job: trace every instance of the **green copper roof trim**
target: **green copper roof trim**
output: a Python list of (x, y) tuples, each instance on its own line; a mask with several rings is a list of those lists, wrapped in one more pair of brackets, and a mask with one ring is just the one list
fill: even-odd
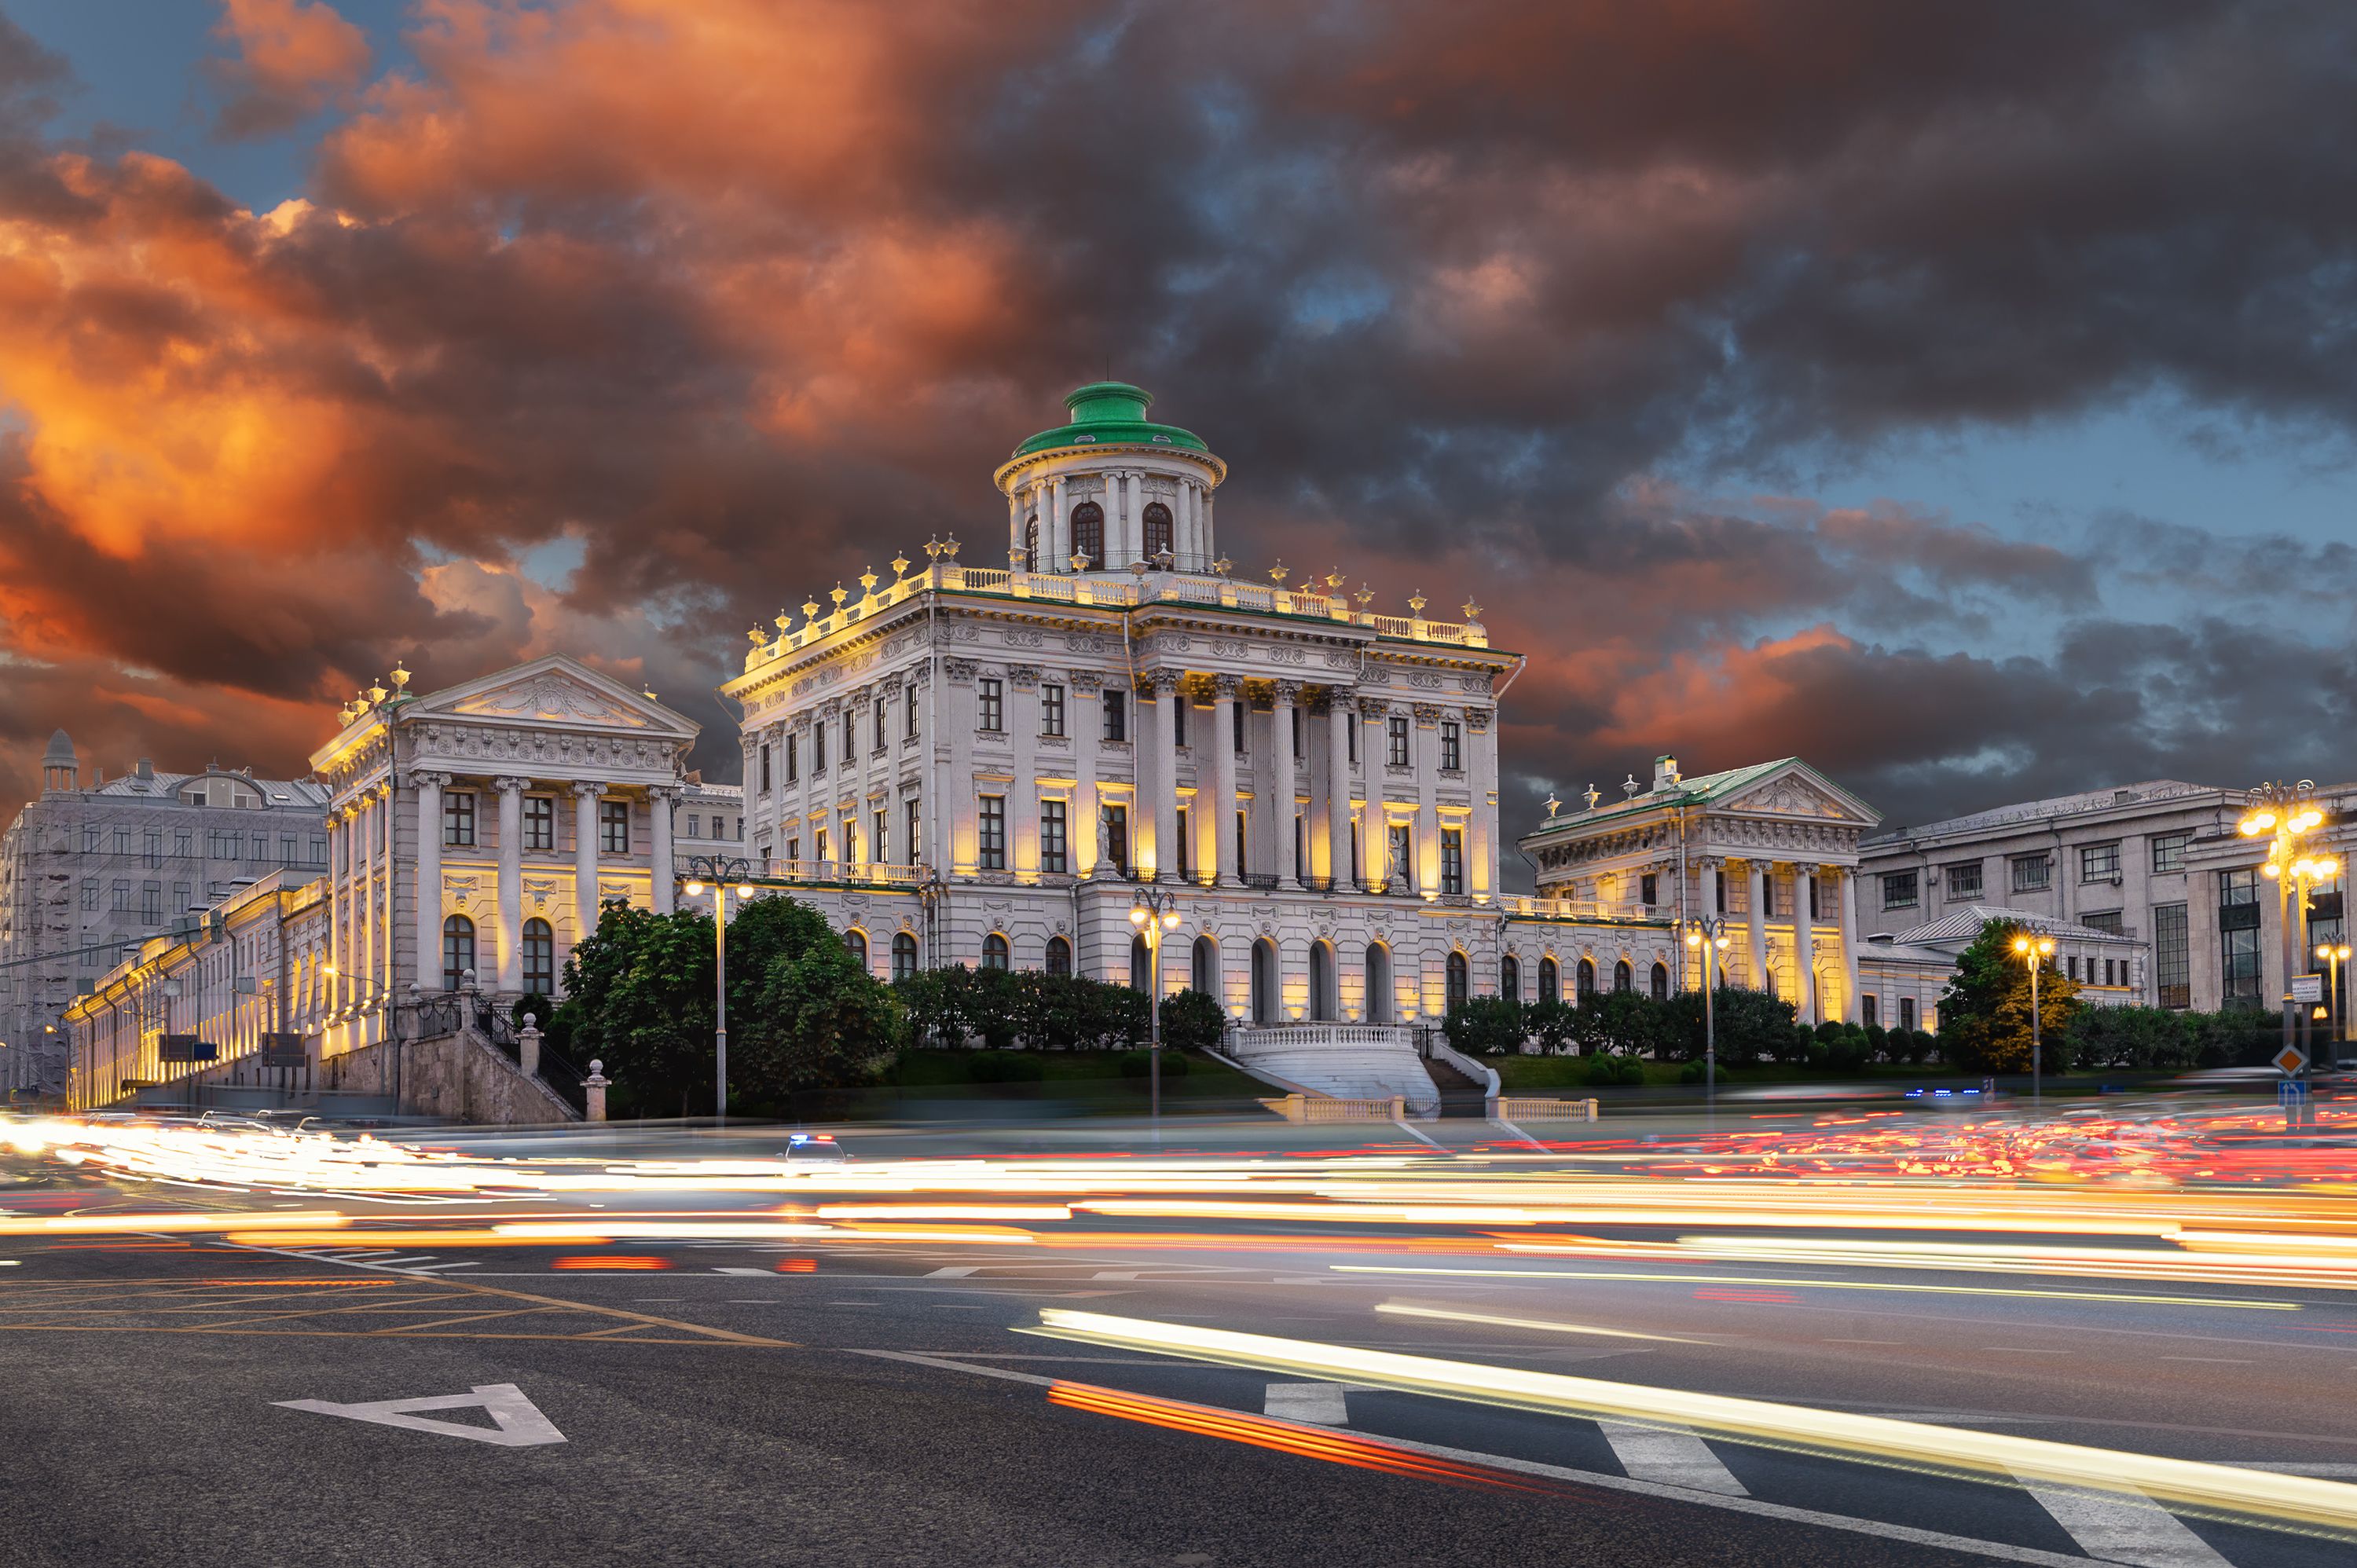
[(1151, 393), (1130, 383), (1108, 381), (1078, 387), (1065, 397), (1070, 424), (1035, 435), (1016, 447), (1011, 456), (1017, 459), (1043, 451), (1080, 446), (1157, 446), (1209, 454), (1208, 446), (1194, 434), (1180, 427), (1147, 421), (1145, 414), (1152, 401)]

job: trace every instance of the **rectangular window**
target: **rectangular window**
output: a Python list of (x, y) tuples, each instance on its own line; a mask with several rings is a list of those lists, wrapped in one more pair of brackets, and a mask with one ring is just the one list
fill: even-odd
[(315, 866), (323, 866), (326, 863), (326, 839), (320, 836), (313, 836), (308, 841), (308, 864)]
[(2191, 837), (2190, 832), (2154, 836), (2150, 841), (2152, 872), (2158, 874), (2181, 873), (2185, 868), (2185, 854)]
[(262, 832), (256, 832), (251, 835), (250, 845), (250, 858), (256, 864), (265, 862), (268, 857), (268, 834)]
[(1444, 828), (1441, 832), (1441, 890), (1444, 895), (1461, 896), (1465, 890), (1462, 829)]
[(2086, 912), (2080, 916), (2078, 922), (2092, 929), (2124, 934), (2123, 910)]
[(1066, 734), (1066, 690), (1061, 684), (1049, 683), (1041, 686), (1041, 733), (1046, 736), (1060, 737)]
[(2120, 845), (2115, 843), (2110, 844), (2085, 846), (2080, 850), (2081, 879), (2085, 883), (2109, 881), (2120, 873)]
[(297, 840), (294, 835), (281, 834), (278, 840), (280, 863), (290, 865), (297, 863)]
[(1445, 720), (1440, 723), (1440, 767), (1443, 771), (1461, 771), (1461, 731), (1458, 721)]
[(786, 782), (790, 784), (797, 781), (799, 777), (799, 735), (788, 734), (785, 738), (784, 775)]
[[(113, 831), (113, 853), (117, 855), (127, 856), (132, 853), (130, 831), (126, 828), (117, 828)], [(229, 857), (234, 858), (233, 849)]]
[(444, 797), (442, 817), (442, 842), (445, 846), (471, 847), (476, 843), (476, 797), (472, 791), (452, 791)]
[(174, 833), (174, 854), (180, 858), (190, 858), (193, 854), (193, 832), (188, 830), (177, 830)]
[(841, 832), (843, 849), (843, 857), (847, 864), (857, 864), (861, 859), (857, 836), (857, 821), (856, 816), (846, 813), (841, 821)]
[(2011, 863), (2011, 888), (2016, 893), (2046, 891), (2050, 886), (2052, 862), (2050, 854), (2042, 854), (2014, 859)]
[(1177, 810), (1178, 856), (1179, 875), (1183, 878), (1191, 876), (1191, 828), (1189, 809), (1182, 807)]
[(84, 825), (81, 839), (83, 853), (95, 854), (101, 852), (102, 840), (101, 831), (96, 825)]
[(178, 882), (173, 885), (171, 908), (176, 915), (187, 912), (194, 902), (193, 884)]
[(129, 913), (132, 908), (131, 885), (127, 880), (119, 879), (113, 882), (111, 909), (113, 913)]
[(1297, 759), (1303, 757), (1303, 710), (1297, 704), (1289, 709), (1292, 755)]
[(1303, 819), (1297, 814), (1293, 819), (1293, 875), (1297, 882), (1306, 879), (1306, 854)]
[(1102, 738), (1106, 741), (1122, 742), (1126, 741), (1126, 692), (1107, 688), (1103, 693), (1103, 714)]
[(888, 700), (880, 694), (875, 701), (873, 706), (873, 723), (872, 749), (879, 754), (888, 748)]
[(1883, 907), (1887, 909), (1914, 908), (1918, 903), (1918, 873), (1911, 871), (1886, 874), (1882, 877)]
[(889, 811), (880, 809), (873, 811), (873, 841), (871, 850), (872, 859), (882, 864), (892, 864), (888, 849)]
[(2075, 983), (2080, 979), (2080, 959), (2075, 955), (2069, 955), (2066, 959), (2066, 962), (2068, 978)]
[(1983, 863), (1973, 861), (1950, 865), (1943, 868), (1947, 899), (1951, 901), (1965, 901), (1978, 899), (1983, 896)]
[(823, 721), (813, 723), (811, 732), (813, 742), (812, 752), (813, 756), (812, 769), (814, 775), (825, 773), (827, 766), (826, 737), (827, 732)]
[(904, 738), (914, 741), (919, 736), (919, 723), (920, 706), (917, 690), (912, 686), (903, 691), (904, 712)]
[(2261, 1004), (2259, 874), (2255, 870), (2220, 872), (2218, 920), (2221, 946), (2221, 997), (2225, 1004), (2255, 1006)]
[(904, 804), (906, 823), (904, 839), (908, 862), (912, 865), (919, 863), (921, 857), (920, 816), (920, 804), (918, 799), (909, 799)]
[(1124, 876), (1130, 875), (1131, 868), (1127, 819), (1127, 807), (1120, 803), (1103, 807), (1104, 831), (1106, 835), (1105, 854)]
[(1868, 993), (1861, 994), (1862, 1015), (1862, 1022), (1864, 1026), (1871, 1027), (1878, 1024), (1878, 999), (1876, 994)]
[(847, 767), (856, 760), (856, 714), (854, 711), (846, 710), (843, 714), (843, 753)]
[(161, 923), (163, 889), (161, 882), (146, 882), (142, 886), (142, 918), (150, 924)]
[(523, 848), (530, 851), (553, 852), (555, 845), (555, 800), (548, 796), (527, 796), (522, 803)]
[(84, 877), (81, 884), (81, 908), (87, 912), (98, 909), (100, 900), (100, 883), (95, 877)]
[(1188, 730), (1189, 714), (1194, 703), (1183, 692), (1174, 692), (1171, 698), (1174, 745), (1185, 748), (1189, 744)]
[(1250, 870), (1250, 860), (1248, 847), (1248, 814), (1240, 809), (1234, 815), (1234, 848), (1239, 875), (1248, 874)]
[(1354, 768), (1359, 762), (1361, 724), (1353, 707), (1338, 703), (1335, 710), (1336, 721), (1344, 724), (1346, 733), (1347, 760)]
[(999, 678), (983, 677), (978, 681), (979, 730), (995, 733), (1003, 731), (1003, 682)]
[(785, 847), (786, 859), (790, 865), (801, 860), (801, 839), (797, 836), (787, 838)]
[(151, 867), (159, 865), (162, 856), (162, 836), (159, 830), (145, 830), (142, 837), (142, 855), (144, 864)]
[(772, 757), (770, 746), (765, 742), (759, 748), (759, 789), (766, 793), (772, 789)]
[(1247, 756), (1247, 711), (1249, 703), (1240, 696), (1231, 706), (1233, 718), (1233, 752), (1238, 757)]
[[(690, 812), (685, 817), (684, 837), (698, 838), (702, 837), (701, 825), (701, 817), (699, 813)], [(719, 819), (716, 818), (716, 836), (717, 836), (716, 829)]]
[(1899, 1005), (1900, 1027), (1912, 1031), (1916, 1026), (1916, 1004), (1912, 998), (1900, 998)]
[(1407, 767), (1409, 760), (1409, 721), (1405, 715), (1393, 715), (1387, 719), (1387, 765), (1393, 767)]
[(1649, 907), (1658, 902), (1658, 876), (1654, 874), (1642, 874), (1640, 878), (1640, 902)]
[(1040, 832), (1040, 868), (1044, 873), (1062, 874), (1068, 871), (1067, 803), (1060, 799), (1041, 801)]
[(628, 801), (618, 800), (601, 800), (599, 803), (600, 853), (613, 854), (627, 854), (630, 851), (630, 808)]
[(980, 868), (988, 871), (1004, 870), (1006, 865), (1006, 824), (1005, 800), (1004, 796), (985, 795), (980, 798), (978, 852)]
[(823, 866), (832, 859), (829, 832), (823, 828), (814, 831), (814, 847), (816, 859)]

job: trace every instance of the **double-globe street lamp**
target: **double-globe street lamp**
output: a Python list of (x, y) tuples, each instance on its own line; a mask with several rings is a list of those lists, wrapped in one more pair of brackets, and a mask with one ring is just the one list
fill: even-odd
[[(2283, 1042), (2287, 1050), (2296, 1046), (2295, 1026), (2298, 1005), (2293, 995), (2293, 972), (2304, 946), (2311, 884), (2338, 876), (2341, 867), (2336, 856), (2302, 853), (2300, 841), (2325, 822), (2325, 812), (2313, 798), (2313, 781), (2302, 779), (2291, 784), (2269, 783), (2249, 792), (2238, 832), (2246, 838), (2271, 835), (2267, 859), (2260, 868), (2263, 875), (2278, 885), (2282, 961), (2284, 972)], [(2309, 1069), (2303, 1063), (2298, 1076), (2304, 1086)]]
[(749, 880), (754, 872), (748, 860), (715, 856), (694, 856), (688, 861), (683, 886), (689, 897), (700, 897), (709, 886), (713, 899), (716, 933), (716, 1123), (725, 1127), (727, 1085), (726, 1001), (726, 899), (732, 888), (740, 902), (754, 896), (756, 889)]
[(1148, 947), (1149, 1057), (1148, 1064), (1150, 1116), (1158, 1133), (1159, 1101), (1159, 1015), (1162, 984), (1161, 944), (1164, 932), (1176, 929), (1180, 922), (1175, 892), (1149, 886), (1137, 889), (1129, 916), (1130, 921), (1144, 936)]
[(2040, 969), (2056, 949), (2052, 937), (2024, 934), (2016, 937), (2012, 945), (2016, 954), (2023, 958), (2029, 971), (2032, 1050), (2033, 1105), (2042, 1101), (2041, 1062), (2041, 1026), (2039, 977)]
[(1702, 958), (1706, 1031), (1706, 1113), (1715, 1127), (1716, 1058), (1714, 994), (1717, 985), (1717, 973), (1729, 943), (1723, 915), (1690, 917), (1684, 942), (1689, 949), (1697, 950)]

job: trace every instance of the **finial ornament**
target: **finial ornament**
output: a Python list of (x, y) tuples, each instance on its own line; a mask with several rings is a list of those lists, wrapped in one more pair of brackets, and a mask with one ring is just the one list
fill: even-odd
[(814, 620), (818, 615), (820, 607), (815, 600), (806, 600), (802, 607), (807, 619)]
[(840, 607), (848, 596), (847, 592), (839, 583), (832, 589), (830, 596), (836, 607)]
[(1346, 580), (1345, 575), (1338, 569), (1326, 576), (1325, 585), (1330, 590), (1342, 588)]
[(1557, 797), (1551, 791), (1544, 803), (1547, 816), (1550, 820), (1557, 815), (1561, 803)]
[(658, 694), (651, 688), (642, 688), (642, 695), (650, 702), (659, 702)]
[(929, 558), (936, 558), (940, 555), (942, 547), (937, 538), (930, 537), (924, 547), (925, 553)]
[(1371, 586), (1362, 581), (1361, 586), (1352, 596), (1362, 608), (1371, 603), (1375, 595)]
[(1072, 571), (1076, 574), (1085, 572), (1090, 564), (1089, 558), (1084, 553), (1075, 551), (1071, 559), (1070, 564)]
[(1475, 600), (1469, 599), (1460, 606), (1468, 621), (1478, 621), (1483, 607)]
[(959, 543), (953, 533), (942, 542), (942, 553), (952, 560), (956, 557), (959, 548)]
[[(763, 645), (767, 639), (761, 628), (757, 626), (748, 629), (747, 634), (752, 646), (758, 648)], [(785, 618), (780, 617), (781, 623)]]
[(1595, 810), (1601, 797), (1599, 790), (1591, 783), (1584, 793), (1587, 807), (1591, 812)]
[(1212, 569), (1219, 575), (1224, 578), (1232, 573), (1234, 564), (1229, 557), (1222, 555), (1212, 563)]
[(911, 563), (903, 555), (897, 554), (889, 564), (895, 575), (896, 582), (904, 577)]
[(1635, 780), (1632, 773), (1625, 779), (1621, 788), (1625, 795), (1631, 799), (1642, 792), (1645, 787)]
[(1272, 581), (1281, 586), (1285, 581), (1288, 572), (1287, 568), (1281, 559), (1268, 572)]
[(774, 623), (781, 635), (791, 629), (791, 613), (781, 611), (774, 619)]
[(376, 684), (369, 688), (369, 694), (372, 703), (378, 704), (382, 704), (390, 693), (382, 684)]
[(1407, 602), (1414, 617), (1420, 618), (1428, 600), (1419, 591), (1411, 595)]
[(858, 580), (865, 595), (872, 596), (874, 587), (879, 577), (871, 569), (864, 570)]
[(405, 689), (413, 674), (397, 662), (391, 673), (391, 677), (397, 691), (405, 693)]

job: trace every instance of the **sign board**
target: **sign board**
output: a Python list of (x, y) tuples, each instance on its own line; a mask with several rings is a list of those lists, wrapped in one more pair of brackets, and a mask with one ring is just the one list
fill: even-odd
[(219, 1057), (219, 1047), (194, 1035), (166, 1034), (160, 1036), (158, 1059), (165, 1062), (188, 1063), (215, 1061)]
[(261, 1037), (262, 1046), (261, 1065), (267, 1067), (301, 1067), (308, 1062), (304, 1036), (299, 1033), (286, 1032), (264, 1032)]
[(2306, 1080), (2288, 1079), (2278, 1082), (2278, 1102), (2287, 1105), (2303, 1105), (2310, 1099), (2310, 1086)]
[(2271, 1058), (2271, 1063), (2287, 1075), (2295, 1075), (2307, 1066), (2309, 1058), (2296, 1047), (2286, 1046)]
[(2323, 976), (2316, 973), (2306, 973), (2293, 976), (2290, 984), (2290, 996), (2294, 1002), (2314, 1004), (2322, 1001)]

